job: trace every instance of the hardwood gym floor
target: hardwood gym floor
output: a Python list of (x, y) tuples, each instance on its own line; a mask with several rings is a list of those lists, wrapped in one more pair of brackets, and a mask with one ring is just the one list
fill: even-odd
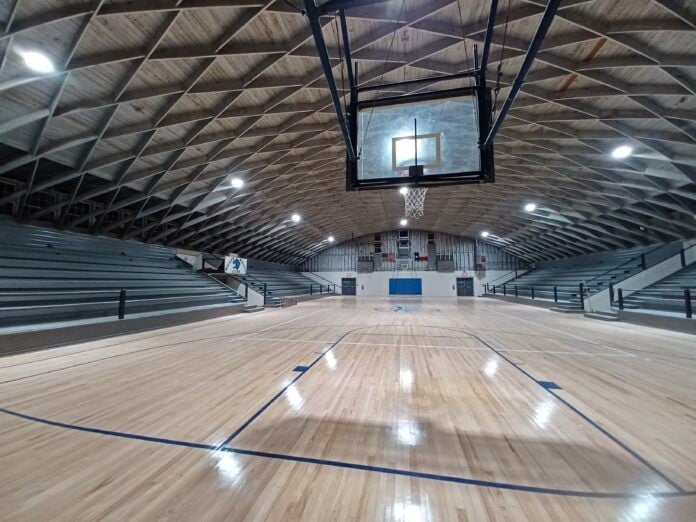
[(0, 520), (8, 520), (348, 520), (426, 521), (431, 520), (632, 520), (696, 520), (696, 337), (626, 324), (597, 322), (530, 307), (483, 299), (361, 299), (337, 297), (303, 303), (281, 311), (236, 316), (0, 359)]

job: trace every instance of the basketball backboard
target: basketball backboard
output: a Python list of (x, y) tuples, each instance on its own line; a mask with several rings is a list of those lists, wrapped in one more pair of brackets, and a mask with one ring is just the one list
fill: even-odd
[(493, 182), (492, 152), (483, 153), (479, 145), (481, 124), (479, 112), (481, 101), (488, 94), (486, 90), (476, 87), (464, 88), (364, 101), (358, 101), (352, 108), (350, 121), (353, 138), (357, 151), (356, 162), (348, 161), (347, 189), (383, 188), (398, 185), (420, 186), (488, 182)]

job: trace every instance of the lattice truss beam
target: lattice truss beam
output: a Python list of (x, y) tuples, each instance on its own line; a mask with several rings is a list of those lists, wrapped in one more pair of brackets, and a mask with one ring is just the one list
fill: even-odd
[[(329, 233), (339, 240), (392, 228), (403, 214), (403, 197), (394, 192), (345, 193), (345, 150), (306, 18), (291, 2), (264, 0), (153, 0), (146, 2), (115, 0), (1, 0), (0, 9), (0, 208), (20, 221), (49, 222), (61, 227), (223, 253), (232, 251), (273, 261), (298, 262), (325, 247)], [(430, 189), (423, 216), (414, 227), (472, 236), (489, 229), (489, 240), (526, 259), (537, 260), (696, 235), (696, 4), (682, 0), (566, 0), (562, 4), (534, 65), (495, 142), (497, 184)], [(489, 2), (392, 0), (347, 11), (353, 56), (360, 66), (360, 84), (383, 83), (463, 70), (470, 66), (472, 44), (484, 41)], [(487, 77), (491, 87), (500, 87), (498, 107), (505, 98), (546, 4), (541, 0), (500, 0)], [(342, 95), (346, 90), (337, 19), (331, 16), (320, 19)], [(21, 60), (21, 51), (40, 49), (54, 60), (56, 73), (32, 74)], [(624, 142), (634, 146), (634, 156), (616, 161), (607, 153)], [(521, 207), (530, 200), (539, 204), (535, 213), (525, 213)], [(299, 226), (287, 220), (293, 211), (303, 214)], [(235, 175), (246, 181), (240, 190), (229, 185)]]

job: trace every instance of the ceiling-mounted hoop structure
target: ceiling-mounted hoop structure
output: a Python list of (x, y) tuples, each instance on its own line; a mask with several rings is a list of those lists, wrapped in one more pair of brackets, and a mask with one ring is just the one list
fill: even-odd
[[(491, 4), (481, 56), (474, 44), (474, 67), (455, 74), (433, 76), (419, 79), (365, 86), (359, 86), (357, 66), (351, 59), (351, 49), (344, 10), (356, 7), (382, 3), (386, 0), (329, 0), (318, 6), (314, 0), (304, 0), (305, 12), (308, 18), (346, 147), (347, 165), (346, 190), (377, 189), (395, 186), (424, 186), (495, 182), (493, 150), (493, 141), (520, 89), (543, 41), (559, 6), (561, 0), (549, 0), (521, 67), (517, 74), (511, 90), (495, 120), (491, 122), (491, 92), (486, 83), (486, 72), (499, 0), (491, 0)], [(359, 151), (358, 114), (361, 109), (368, 106), (408, 103), (423, 97), (422, 93), (360, 101), (360, 94), (371, 91), (378, 91), (398, 87), (402, 88), (450, 81), (468, 77), (476, 81), (468, 90), (460, 88), (458, 94), (471, 96), (475, 101), (478, 118), (478, 147), (480, 156), (479, 171), (448, 172), (443, 175), (425, 175), (422, 168), (417, 163), (410, 169), (408, 177), (359, 179), (358, 172)], [(350, 103), (345, 113), (342, 107), (329, 55), (318, 18), (336, 12), (340, 15), (344, 54), (350, 85)], [(451, 89), (424, 94), (430, 99), (443, 99), (453, 94)], [(418, 139), (416, 134), (414, 149), (418, 149)]]

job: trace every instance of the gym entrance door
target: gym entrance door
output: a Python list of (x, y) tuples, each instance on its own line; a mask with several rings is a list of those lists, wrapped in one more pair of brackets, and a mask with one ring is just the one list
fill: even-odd
[(342, 284), (341, 282), (342, 290), (342, 295), (349, 295), (356, 296), (356, 278), (342, 278)]
[(474, 296), (474, 289), (473, 278), (457, 278), (457, 296)]

